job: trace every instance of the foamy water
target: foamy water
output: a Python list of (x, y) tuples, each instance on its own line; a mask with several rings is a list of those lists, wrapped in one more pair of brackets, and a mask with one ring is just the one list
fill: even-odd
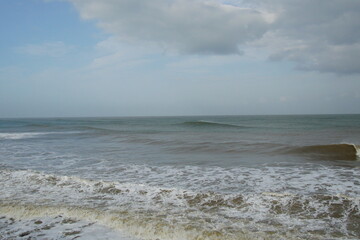
[(48, 133), (0, 133), (0, 139), (14, 139), (12, 140), (19, 139), (23, 139), (35, 137), (41, 135), (46, 134)]
[(109, 240), (113, 239), (124, 240), (136, 240), (104, 226), (90, 222), (79, 220), (77, 218), (68, 218), (61, 215), (57, 215), (53, 217), (49, 216), (48, 212), (38, 213), (34, 213), (32, 217), (29, 210), (27, 212), (27, 216), (24, 216), (24, 209), (14, 209), (9, 207), (6, 209), (2, 209), (3, 215), (10, 211), (9, 215), (14, 217), (6, 217), (4, 216), (0, 218), (0, 227), (1, 231), (0, 236), (1, 239), (76, 239), (89, 240), (102, 239)]
[(0, 120), (1, 131), (0, 136), (0, 217), (0, 239), (21, 239), (28, 237), (40, 239), (159, 239), (360, 239), (360, 165), (358, 160), (360, 139), (359, 116), (325, 116), (283, 117), (231, 117), (171, 118), (67, 119)]

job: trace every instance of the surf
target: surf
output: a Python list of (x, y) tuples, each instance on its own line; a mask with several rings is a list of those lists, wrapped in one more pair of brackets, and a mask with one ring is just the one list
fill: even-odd
[[(250, 193), (223, 193), (211, 191), (160, 187), (160, 186), (118, 181), (106, 181), (82, 178), (74, 176), (64, 176), (24, 170), (1, 170), (2, 179), (9, 183), (0, 198), (0, 214), (19, 219), (26, 219), (40, 217), (55, 217), (59, 215), (100, 224), (142, 239), (185, 239), (194, 240), (205, 239), (210, 240), (221, 239), (225, 240), (242, 239), (284, 239), (292, 239), (281, 229), (288, 229), (289, 223), (293, 221), (299, 223), (294, 229), (294, 237), (312, 238), (317, 235), (308, 231), (309, 222), (316, 224), (323, 231), (321, 236), (332, 236), (332, 228), (327, 221), (330, 217), (339, 227), (333, 231), (341, 231), (342, 236), (358, 236), (359, 199), (355, 196), (344, 196), (337, 194), (300, 194), (282, 191)], [(346, 222), (346, 230), (340, 228)], [(266, 233), (272, 229), (272, 234)], [(258, 229), (255, 233), (251, 229)], [(300, 235), (304, 233), (311, 235)]]
[(359, 160), (360, 156), (359, 146), (354, 144), (341, 143), (341, 144), (318, 145), (313, 145), (297, 147), (293, 147), (291, 148), (286, 150), (286, 153), (301, 155), (306, 155), (316, 157), (318, 157), (322, 159), (337, 160)]
[(43, 135), (49, 134), (51, 133), (43, 132), (22, 132), (18, 133), (0, 133), (0, 141), (1, 139), (6, 140), (17, 140), (21, 139), (34, 138)]

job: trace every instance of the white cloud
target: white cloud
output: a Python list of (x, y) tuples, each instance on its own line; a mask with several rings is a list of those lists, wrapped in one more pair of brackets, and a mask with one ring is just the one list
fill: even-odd
[(198, 54), (237, 54), (241, 53), (238, 48), (239, 45), (258, 38), (264, 33), (267, 27), (267, 21), (265, 16), (260, 12), (250, 9), (226, 5), (213, 1), (185, 0), (154, 0), (150, 1), (136, 0), (68, 0), (74, 4), (84, 19), (94, 19), (98, 20), (98, 25), (106, 31), (115, 35), (123, 40), (144, 42), (145, 41), (157, 43), (165, 48), (175, 49), (183, 53)]
[(40, 56), (59, 57), (64, 55), (71, 51), (72, 47), (70, 46), (65, 45), (63, 42), (59, 41), (57, 42), (48, 42), (41, 44), (28, 44), (24, 46), (19, 47), (16, 49), (18, 53)]
[(155, 44), (170, 52), (176, 51), (180, 53), (193, 54), (210, 54), (217, 55), (240, 54), (260, 49), (267, 53), (271, 60), (282, 60), (296, 62), (297, 69), (311, 71), (330, 72), (340, 74), (360, 74), (360, 1), (356, 0), (214, 0), (153, 0), (149, 1), (141, 0), (68, 0), (77, 8), (82, 18), (96, 20), (99, 27), (111, 34), (119, 41), (126, 42), (143, 46), (147, 43)]

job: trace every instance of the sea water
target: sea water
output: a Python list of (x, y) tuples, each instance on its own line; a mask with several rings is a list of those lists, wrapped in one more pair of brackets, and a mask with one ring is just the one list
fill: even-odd
[(203, 116), (181, 117), (91, 118), (10, 119), (0, 119), (0, 239), (174, 239), (225, 239), (360, 239), (360, 158), (359, 154), (360, 134), (360, 115), (298, 115), (294, 116)]

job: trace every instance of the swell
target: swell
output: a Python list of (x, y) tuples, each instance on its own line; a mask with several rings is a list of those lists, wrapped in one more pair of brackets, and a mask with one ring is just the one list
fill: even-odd
[(29, 124), (25, 124), (24, 127), (33, 128), (40, 129), (44, 128), (45, 129), (52, 127), (50, 124), (40, 123), (27, 123)]
[(159, 146), (168, 152), (173, 153), (179, 154), (184, 153), (206, 153), (229, 154), (256, 153), (272, 153), (276, 150), (285, 146), (281, 144), (269, 143), (265, 142), (251, 143), (244, 141), (212, 141), (211, 139), (200, 141), (188, 141), (173, 139), (165, 139), (155, 138), (158, 136), (150, 137), (141, 136), (131, 135), (133, 136), (128, 136), (121, 141), (128, 143), (137, 143), (147, 145)]
[(317, 157), (321, 159), (336, 160), (358, 160), (360, 156), (360, 153), (359, 146), (354, 144), (347, 144), (342, 144), (319, 145), (301, 146), (303, 147), (294, 147), (285, 151), (287, 153), (301, 155), (307, 155)]
[(151, 134), (159, 133), (159, 131), (157, 130), (151, 129), (143, 130), (145, 129), (128, 128), (124, 128), (117, 126), (112, 126), (114, 127), (109, 126), (105, 127), (97, 126), (89, 126), (83, 125), (85, 126), (80, 126), (75, 129), (78, 129), (84, 131), (84, 134), (91, 133), (93, 133), (101, 135), (115, 135), (131, 133)]
[(192, 121), (184, 122), (178, 125), (189, 127), (198, 128), (235, 128), (240, 129), (247, 128), (249, 127), (237, 125), (233, 124), (223, 123), (207, 121), (203, 121), (201, 120), (199, 121)]

